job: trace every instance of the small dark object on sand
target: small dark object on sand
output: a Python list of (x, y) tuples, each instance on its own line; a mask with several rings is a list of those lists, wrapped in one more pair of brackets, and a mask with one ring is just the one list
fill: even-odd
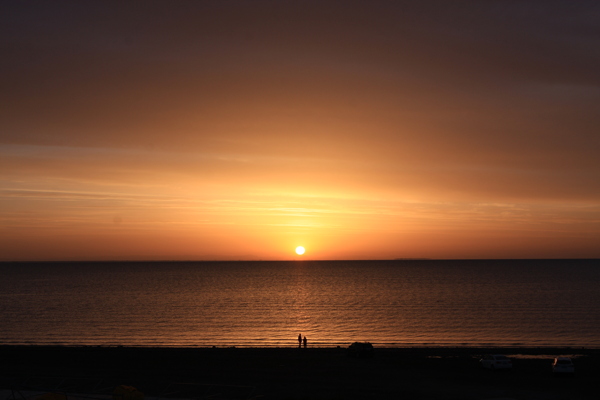
[(365, 358), (369, 358), (373, 356), (373, 352), (374, 350), (372, 344), (368, 342), (354, 342), (349, 346), (347, 351), (349, 356), (354, 357)]

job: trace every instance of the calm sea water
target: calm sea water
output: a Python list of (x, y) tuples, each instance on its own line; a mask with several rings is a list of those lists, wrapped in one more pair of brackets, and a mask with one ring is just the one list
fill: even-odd
[(131, 346), (297, 346), (297, 334), (307, 335), (309, 346), (323, 347), (349, 344), (354, 341), (369, 341), (380, 346), (576, 346), (600, 348), (600, 262), (596, 260), (404, 261), (234, 262), (66, 263), (0, 263), (0, 344), (120, 345)]

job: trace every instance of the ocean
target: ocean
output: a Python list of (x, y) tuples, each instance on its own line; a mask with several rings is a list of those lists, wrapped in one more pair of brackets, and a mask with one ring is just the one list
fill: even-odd
[(0, 345), (68, 345), (168, 347), (298, 347), (297, 335), (306, 335), (309, 347), (346, 346), (355, 341), (368, 341), (379, 347), (431, 346), (547, 346), (600, 348), (600, 260), (397, 260), (388, 261), (180, 262), (90, 262), (0, 263)]

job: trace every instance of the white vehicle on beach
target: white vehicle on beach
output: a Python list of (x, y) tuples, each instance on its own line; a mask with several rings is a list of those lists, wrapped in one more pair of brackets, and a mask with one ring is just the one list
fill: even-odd
[(500, 369), (512, 369), (512, 362), (509, 358), (504, 355), (485, 355), (480, 359), (480, 363), (482, 367), (493, 370)]
[(552, 365), (552, 372), (555, 374), (574, 374), (574, 366), (571, 359), (568, 357), (558, 357), (554, 359)]

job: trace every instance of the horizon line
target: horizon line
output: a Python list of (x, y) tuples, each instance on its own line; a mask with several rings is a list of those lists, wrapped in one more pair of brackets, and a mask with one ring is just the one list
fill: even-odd
[(131, 259), (111, 259), (103, 260), (99, 259), (91, 260), (81, 259), (63, 260), (0, 260), (0, 263), (56, 263), (60, 262), (73, 263), (85, 262), (100, 263), (104, 262), (151, 263), (157, 263), (172, 262), (176, 263), (193, 262), (292, 262), (332, 262), (355, 261), (483, 261), (538, 260), (600, 260), (598, 257), (554, 258), (542, 258), (534, 257), (532, 258), (408, 258), (354, 259), (279, 259), (275, 260), (255, 259), (191, 259), (185, 260), (177, 259), (141, 260)]

